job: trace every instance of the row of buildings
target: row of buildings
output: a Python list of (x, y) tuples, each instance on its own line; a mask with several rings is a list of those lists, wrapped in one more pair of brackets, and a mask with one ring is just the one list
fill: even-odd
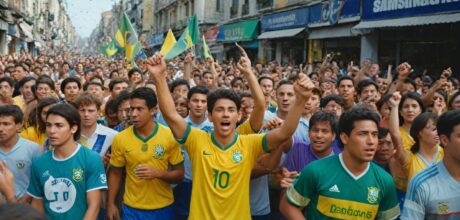
[(367, 59), (386, 65), (407, 61), (417, 66), (433, 71), (447, 67), (460, 68), (460, 63), (456, 61), (456, 54), (460, 53), (460, 1), (456, 0), (121, 0), (112, 12), (112, 20), (119, 20), (115, 12), (126, 12), (136, 27), (146, 49), (154, 51), (159, 49), (169, 28), (179, 37), (191, 15), (197, 15), (201, 32), (210, 46), (211, 51), (217, 59), (235, 59), (239, 56), (234, 44), (238, 40), (253, 58), (262, 63), (275, 60), (281, 64), (296, 64), (319, 61), (328, 53), (333, 53), (341, 66), (351, 61), (357, 62)]
[(0, 54), (18, 54), (26, 50), (35, 54), (40, 50), (62, 48), (70, 46), (76, 41), (76, 34), (75, 29), (66, 11), (66, 3), (62, 0), (0, 0)]

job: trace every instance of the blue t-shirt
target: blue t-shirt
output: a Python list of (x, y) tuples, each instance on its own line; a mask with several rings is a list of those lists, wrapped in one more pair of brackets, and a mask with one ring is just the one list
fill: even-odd
[(30, 184), (28, 188), (27, 193), (33, 197), (39, 199), (43, 199), (43, 202), (46, 215), (51, 219), (83, 219), (87, 209), (87, 192), (95, 190), (107, 188), (107, 180), (103, 165), (101, 158), (97, 153), (78, 144), (78, 147), (72, 155), (65, 159), (58, 159), (54, 157), (54, 150), (50, 150), (35, 160), (32, 165), (32, 170)]
[(4, 152), (0, 147), (0, 161), (4, 159), (7, 163), (9, 168), (13, 174), (14, 178), (14, 184), (15, 194), (17, 198), (22, 197), (26, 192), (29, 182), (30, 178), (32, 161), (40, 156), (42, 152), (41, 148), (35, 143), (27, 140), (21, 137), (19, 137), (18, 141), (9, 152)]

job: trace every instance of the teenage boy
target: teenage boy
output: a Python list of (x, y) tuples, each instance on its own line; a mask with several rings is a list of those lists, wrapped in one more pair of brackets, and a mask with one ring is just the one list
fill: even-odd
[(179, 145), (174, 139), (170, 129), (152, 120), (156, 112), (157, 102), (157, 98), (154, 92), (150, 88), (142, 87), (132, 91), (130, 98), (130, 114), (133, 125), (116, 135), (112, 144), (112, 155), (110, 160), (109, 179), (109, 188), (107, 202), (107, 215), (108, 219), (119, 219), (119, 213), (115, 203), (116, 196), (120, 188), (120, 184), (122, 176), (122, 171), (126, 170), (126, 180), (122, 211), (122, 219), (172, 219), (174, 214), (172, 204), (174, 200), (172, 189), (170, 184), (182, 182), (184, 176), (183, 157), (180, 151)]
[(102, 190), (107, 188), (107, 180), (103, 164), (99, 155), (93, 151), (82, 146), (76, 142), (80, 136), (80, 118), (78, 112), (73, 106), (66, 104), (57, 104), (48, 110), (46, 120), (46, 134), (50, 144), (54, 149), (47, 152), (35, 160), (32, 165), (31, 180), (27, 192), (33, 198), (31, 204), (32, 206), (52, 219), (96, 219), (100, 208), (100, 204), (102, 200)]
[[(175, 137), (184, 147), (187, 151), (192, 164), (192, 176), (194, 180), (192, 191), (192, 195), (189, 219), (251, 219), (249, 204), (249, 182), (252, 168), (259, 156), (266, 152), (277, 149), (280, 144), (290, 138), (295, 130), (306, 102), (315, 85), (303, 74), (295, 84), (295, 91), (299, 98), (293, 105), (285, 123), (281, 127), (266, 134), (240, 135), (236, 132), (236, 124), (238, 120), (238, 113), (240, 106), (240, 97), (230, 90), (217, 90), (208, 95), (208, 116), (215, 126), (212, 134), (190, 127), (186, 122), (175, 110), (172, 97), (168, 93), (168, 87), (165, 77), (166, 64), (161, 54), (157, 54), (147, 60), (148, 70), (156, 83), (157, 91), (161, 94), (166, 94), (159, 97), (159, 105), (169, 126)], [(237, 64), (244, 68), (250, 68), (250, 64), (247, 59), (243, 59)], [(267, 164), (268, 169), (274, 167), (278, 164)]]
[(328, 157), (311, 163), (303, 169), (299, 178), (286, 192), (286, 197), (282, 198), (280, 206), (282, 214), (289, 219), (304, 219), (302, 209), (306, 208), (306, 219), (328, 219), (332, 218), (341, 219), (395, 219), (400, 213), (395, 186), (391, 175), (375, 164), (371, 162), (377, 149), (379, 116), (368, 108), (355, 107), (345, 112), (339, 120), (340, 138), (344, 145), (344, 151), (338, 155)]
[(32, 161), (41, 154), (41, 148), (35, 143), (22, 138), (18, 134), (22, 127), (23, 114), (20, 108), (15, 105), (5, 105), (0, 107), (0, 161), (5, 161), (10, 169), (14, 177), (14, 195), (9, 195), (8, 201), (19, 199), (20, 202), (26, 202), (27, 198), (26, 191), (29, 184)]

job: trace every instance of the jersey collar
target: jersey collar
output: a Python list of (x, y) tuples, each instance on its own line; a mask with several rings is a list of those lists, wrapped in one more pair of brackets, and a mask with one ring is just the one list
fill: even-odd
[(366, 168), (360, 175), (356, 176), (347, 168), (343, 160), (343, 153), (340, 153), (339, 155), (339, 159), (340, 163), (344, 169), (354, 180), (358, 180), (362, 177), (368, 172), (370, 165), (370, 164), (369, 162)]
[(225, 151), (231, 147), (235, 144), (238, 138), (238, 134), (236, 131), (235, 133), (233, 141), (229, 144), (225, 146), (220, 145), (215, 138), (214, 133), (213, 131), (211, 134), (211, 139), (214, 145), (218, 147), (220, 149), (224, 151)]
[(133, 127), (135, 126), (132, 127), (134, 135), (143, 142), (145, 143), (149, 141), (149, 140), (155, 136), (158, 130), (159, 125), (156, 121), (155, 123), (155, 127), (154, 130), (148, 137), (144, 138), (137, 133), (135, 128)]

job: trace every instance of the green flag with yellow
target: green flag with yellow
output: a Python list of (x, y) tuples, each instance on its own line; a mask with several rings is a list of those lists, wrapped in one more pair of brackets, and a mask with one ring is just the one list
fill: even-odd
[(165, 60), (170, 60), (179, 55), (197, 43), (199, 39), (199, 33), (198, 24), (196, 16), (192, 16), (188, 23), (188, 25), (185, 29), (181, 36), (174, 45), (165, 56)]

